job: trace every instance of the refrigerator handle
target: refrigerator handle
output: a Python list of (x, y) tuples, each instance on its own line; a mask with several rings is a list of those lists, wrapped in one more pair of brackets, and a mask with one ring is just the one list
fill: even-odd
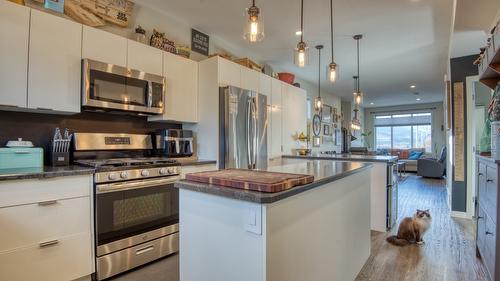
[(251, 169), (252, 169), (252, 157), (251, 146), (253, 141), (251, 141), (252, 139), (250, 136), (250, 128), (251, 124), (252, 112), (251, 99), (248, 99), (247, 104), (247, 124), (246, 128), (247, 146), (247, 160), (248, 168)]
[(253, 142), (253, 155), (252, 168), (254, 169), (256, 168), (257, 156), (258, 148), (257, 150), (258, 142), (258, 136), (257, 119), (257, 115), (256, 100), (254, 97), (252, 100), (252, 111), (253, 131), (253, 138), (252, 136)]

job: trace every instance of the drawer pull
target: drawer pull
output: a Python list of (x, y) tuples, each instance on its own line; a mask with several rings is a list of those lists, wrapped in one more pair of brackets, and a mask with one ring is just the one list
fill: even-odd
[(477, 217), (478, 221), (479, 219), (483, 219), (485, 217), (479, 216)]
[(484, 174), (482, 173), (478, 173), (478, 176), (484, 176)]
[(50, 200), (48, 201), (38, 202), (38, 205), (41, 206), (48, 206), (52, 205), (57, 204), (58, 201), (56, 200)]
[(494, 180), (490, 179), (485, 180), (488, 182), (494, 182), (492, 181)]
[(30, 152), (31, 151), (23, 150), (17, 150), (13, 152), (16, 154), (29, 154)]
[(59, 240), (50, 240), (52, 241), (43, 242), (38, 245), (40, 246), (38, 247), (43, 248), (55, 245), (59, 243)]
[(136, 250), (136, 255), (140, 255), (147, 252), (154, 250), (154, 246), (153, 245), (149, 245), (149, 246), (144, 247)]
[(488, 235), (493, 235), (493, 233), (488, 231), (486, 231), (485, 234)]

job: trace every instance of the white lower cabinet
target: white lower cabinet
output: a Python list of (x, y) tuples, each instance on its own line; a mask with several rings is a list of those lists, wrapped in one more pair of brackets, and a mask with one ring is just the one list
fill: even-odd
[(16, 251), (0, 253), (0, 280), (19, 281), (35, 280), (38, 281), (68, 281), (77, 279), (92, 273), (93, 264), (91, 243), (92, 237), (91, 232), (86, 232), (64, 237), (58, 237), (48, 241), (41, 241), (40, 244), (30, 245)]
[(92, 220), (93, 212), (90, 192), (92, 188), (92, 179), (90, 175), (81, 175), (38, 180), (39, 179), (27, 180), (7, 181), (0, 183), (0, 223), (1, 227), (0, 236), (0, 280), (19, 281), (30, 280), (45, 281), (64, 281), (73, 280), (88, 276), (94, 272), (93, 233)]

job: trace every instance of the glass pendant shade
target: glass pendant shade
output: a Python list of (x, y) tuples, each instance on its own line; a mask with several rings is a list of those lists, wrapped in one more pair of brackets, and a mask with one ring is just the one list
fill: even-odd
[(351, 123), (351, 129), (354, 131), (359, 131), (361, 128), (361, 124), (360, 124), (359, 120), (355, 119), (353, 119)]
[(309, 49), (305, 42), (299, 42), (297, 45), (297, 46), (294, 53), (294, 64), (300, 67), (304, 67), (307, 65), (309, 58)]
[(323, 101), (321, 97), (316, 97), (315, 100), (314, 107), (316, 111), (320, 112), (322, 109), (323, 105)]
[(338, 67), (336, 63), (334, 62), (330, 63), (328, 66), (327, 72), (328, 70), (327, 76), (329, 80), (331, 83), (335, 83), (337, 79), (338, 75)]
[(255, 2), (251, 7), (247, 9), (247, 22), (246, 22), (243, 36), (245, 40), (249, 41), (251, 43), (262, 41), (264, 38), (264, 27), (263, 16), (259, 8), (255, 6)]
[(363, 93), (359, 91), (354, 93), (354, 104), (357, 106), (361, 105), (363, 102)]

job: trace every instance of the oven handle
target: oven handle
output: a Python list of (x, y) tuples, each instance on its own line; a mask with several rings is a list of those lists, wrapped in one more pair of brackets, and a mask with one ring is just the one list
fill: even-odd
[(97, 185), (96, 193), (99, 194), (103, 193), (120, 191), (132, 189), (136, 189), (149, 187), (167, 184), (172, 184), (179, 180), (181, 176), (176, 176), (174, 177), (170, 177), (166, 179), (140, 180), (142, 181), (125, 182), (105, 184), (101, 184)]

